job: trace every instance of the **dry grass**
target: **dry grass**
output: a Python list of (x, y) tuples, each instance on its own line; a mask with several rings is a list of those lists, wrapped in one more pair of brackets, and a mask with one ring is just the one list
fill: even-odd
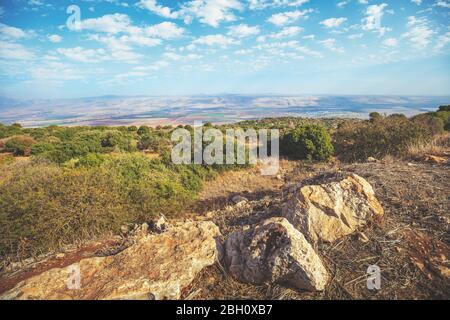
[(450, 155), (450, 133), (445, 134), (437, 136), (431, 141), (426, 141), (418, 142), (411, 144), (407, 147), (406, 156), (407, 159), (420, 160), (427, 156), (439, 156), (444, 157)]

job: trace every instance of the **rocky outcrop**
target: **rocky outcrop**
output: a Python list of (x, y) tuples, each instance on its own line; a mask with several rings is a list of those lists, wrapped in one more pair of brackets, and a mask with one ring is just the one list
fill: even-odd
[(369, 221), (382, 219), (384, 211), (376, 197), (372, 186), (363, 178), (355, 174), (350, 174), (348, 177), (342, 180), (319, 185), (309, 185), (301, 187), (288, 202), (283, 209), (283, 216), (287, 218), (290, 222), (312, 242), (322, 241), (329, 242), (333, 242), (342, 237), (353, 233), (359, 228), (365, 226)]
[[(72, 265), (67, 268), (58, 268), (50, 270), (21, 282), (16, 287), (0, 296), (1, 299), (178, 299), (185, 287), (189, 285), (197, 274), (204, 268), (213, 264), (218, 257), (218, 252), (216, 239), (220, 234), (218, 227), (211, 222), (188, 222), (173, 228), (164, 233), (155, 235), (146, 235), (140, 238), (136, 243), (114, 256), (89, 258), (81, 260), (78, 264)], [(80, 289), (74, 289), (73, 283), (68, 287), (68, 282), (75, 273), (79, 268), (80, 282)], [(71, 277), (70, 272), (75, 272)]]
[(240, 281), (256, 284), (261, 284), (266, 282), (284, 284), (298, 289), (311, 290), (323, 290), (329, 279), (329, 275), (320, 258), (302, 234), (298, 231), (284, 218), (272, 218), (258, 225), (254, 228), (233, 233), (228, 237), (225, 246), (225, 262), (231, 274)]

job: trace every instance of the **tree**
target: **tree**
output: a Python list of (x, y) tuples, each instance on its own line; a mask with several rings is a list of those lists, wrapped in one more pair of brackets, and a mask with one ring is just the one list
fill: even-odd
[(372, 114), (371, 112), (369, 116), (370, 118), (370, 122), (375, 122), (383, 119), (383, 117), (380, 113), (376, 112), (372, 112)]
[(444, 111), (449, 112), (450, 110), (450, 105), (443, 105), (445, 106), (440, 106), (439, 109), (439, 111)]
[(309, 160), (328, 161), (334, 153), (334, 149), (332, 145), (330, 135), (324, 127), (317, 125), (305, 125), (296, 128), (286, 133), (283, 137), (281, 143), (281, 150), (282, 154), (297, 160)]
[(140, 126), (137, 132), (138, 135), (144, 135), (149, 133), (150, 131), (149, 127), (147, 126)]

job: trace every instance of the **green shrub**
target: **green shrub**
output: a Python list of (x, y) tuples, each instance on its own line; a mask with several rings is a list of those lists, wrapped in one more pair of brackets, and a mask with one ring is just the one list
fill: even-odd
[(2, 177), (0, 185), (0, 255), (15, 253), (26, 257), (33, 253), (38, 253), (80, 240), (84, 240), (109, 231), (117, 232), (122, 224), (130, 220), (127, 199), (120, 190), (120, 186), (112, 175), (103, 170), (67, 170), (54, 165), (17, 163), (9, 166), (7, 175)]
[(350, 161), (365, 160), (369, 157), (373, 157), (380, 158), (389, 155), (398, 156), (403, 154), (411, 143), (427, 140), (433, 136), (435, 132), (442, 130), (442, 124), (429, 119), (430, 118), (422, 119), (410, 120), (405, 117), (395, 116), (373, 122), (369, 121), (353, 122), (348, 122), (340, 125), (334, 135), (334, 145), (338, 156), (343, 160)]
[(102, 148), (107, 148), (107, 150), (114, 151), (122, 151), (133, 152), (137, 150), (137, 143), (131, 135), (125, 134), (119, 131), (115, 130), (112, 130), (105, 132), (104, 136), (101, 141)]
[(82, 157), (80, 157), (76, 163), (76, 167), (90, 167), (90, 168), (94, 167), (98, 167), (102, 165), (105, 161), (106, 159), (105, 155), (100, 154), (96, 153), (90, 153)]
[(288, 132), (282, 137), (280, 145), (280, 150), (282, 154), (291, 158), (301, 160), (307, 160), (328, 161), (334, 153), (334, 150), (331, 141), (330, 135), (324, 127), (316, 125), (303, 125), (305, 126), (300, 126)]
[(147, 126), (140, 126), (138, 130), (137, 129), (137, 134), (140, 135), (144, 135), (150, 133), (150, 128)]
[(0, 139), (10, 137), (16, 135), (18, 135), (22, 133), (22, 130), (20, 126), (15, 125), (7, 126), (0, 124)]
[(27, 156), (31, 155), (31, 152), (33, 144), (35, 144), (35, 140), (31, 137), (30, 136), (20, 135), (21, 136), (16, 136), (9, 139), (5, 144), (5, 150), (12, 153), (17, 156)]

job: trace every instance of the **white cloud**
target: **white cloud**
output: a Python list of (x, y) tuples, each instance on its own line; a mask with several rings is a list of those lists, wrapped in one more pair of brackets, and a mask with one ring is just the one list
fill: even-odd
[(72, 60), (82, 62), (87, 62), (91, 63), (98, 62), (103, 60), (107, 60), (109, 59), (104, 49), (85, 49), (81, 47), (74, 47), (72, 48), (58, 48), (56, 51), (62, 55)]
[(81, 22), (81, 29), (85, 30), (115, 34), (123, 32), (128, 32), (131, 26), (131, 21), (128, 15), (116, 13), (117, 14), (110, 14), (102, 16), (98, 18), (94, 18), (83, 20)]
[(284, 38), (293, 37), (297, 35), (303, 31), (303, 28), (296, 26), (290, 26), (288, 27), (284, 27), (283, 29), (276, 33), (269, 35), (272, 38), (279, 39)]
[(249, 9), (252, 10), (260, 10), (273, 7), (296, 7), (300, 6), (309, 2), (309, 0), (249, 0)]
[(408, 31), (402, 35), (403, 37), (408, 39), (413, 46), (419, 49), (426, 48), (430, 42), (434, 32), (429, 26), (428, 20), (425, 18), (417, 18), (413, 16), (408, 17), (408, 21), (407, 25)]
[(174, 23), (170, 22), (162, 22), (162, 23), (151, 26), (144, 28), (144, 32), (147, 36), (159, 38), (164, 39), (174, 39), (179, 38), (183, 36), (185, 30), (183, 28), (179, 27)]
[(58, 43), (62, 41), (62, 37), (56, 34), (52, 34), (54, 35), (49, 35), (48, 38), (50, 42), (54, 43)]
[(6, 59), (27, 60), (34, 58), (34, 54), (24, 46), (20, 44), (8, 42), (6, 41), (0, 40), (0, 58)]
[(181, 4), (179, 10), (174, 10), (168, 7), (158, 4), (156, 0), (140, 0), (137, 5), (142, 8), (146, 9), (156, 14), (166, 18), (178, 19), (183, 19), (186, 24), (191, 23), (193, 19), (198, 19), (201, 23), (209, 25), (213, 27), (218, 27), (223, 22), (235, 21), (236, 17), (233, 12), (235, 10), (243, 10), (244, 7), (239, 0), (197, 0), (187, 1)]
[(242, 38), (259, 35), (260, 31), (260, 30), (258, 26), (249, 26), (245, 24), (238, 24), (240, 25), (236, 25), (229, 27), (229, 30), (228, 35), (232, 36), (233, 37)]
[(321, 24), (328, 28), (333, 28), (338, 27), (348, 19), (346, 18), (340, 17), (342, 18), (331, 18), (321, 21), (320, 24)]
[(214, 35), (209, 35), (200, 37), (197, 39), (193, 41), (193, 44), (205, 45), (212, 46), (218, 46), (225, 47), (229, 45), (238, 44), (239, 44), (239, 41), (237, 41), (229, 37), (227, 37), (221, 34), (218, 34)]
[(385, 9), (388, 5), (385, 3), (377, 5), (370, 5), (367, 9), (365, 14), (366, 16), (363, 20), (363, 30), (370, 31), (374, 31), (379, 33), (380, 35), (384, 35), (390, 29), (383, 27), (382, 26), (382, 19), (384, 15), (384, 11)]
[(28, 33), (19, 28), (10, 26), (2, 23), (0, 23), (0, 34), (1, 38), (18, 39), (22, 39), (28, 37), (29, 35)]
[(450, 8), (450, 1), (448, 0), (438, 0), (440, 1), (436, 1), (436, 4), (435, 2), (434, 6), (446, 8)]
[(298, 10), (287, 12), (278, 13), (271, 16), (267, 21), (277, 26), (283, 26), (294, 23), (296, 21), (301, 18), (306, 17), (308, 13), (312, 12), (311, 8), (306, 10)]
[(351, 2), (349, 1), (351, 0), (344, 0), (346, 1), (342, 1), (336, 4), (338, 5), (335, 5), (339, 8), (343, 8), (344, 7)]
[(179, 13), (172, 11), (171, 8), (162, 6), (163, 5), (158, 5), (156, 0), (140, 0), (137, 4), (140, 8), (146, 9), (156, 14), (166, 18), (178, 18), (179, 14)]
[(242, 10), (243, 6), (240, 1), (236, 0), (194, 0), (182, 5), (182, 9), (180, 11), (181, 15), (183, 16), (186, 23), (190, 23), (192, 19), (196, 18), (202, 23), (209, 25), (213, 27), (218, 27), (221, 22), (226, 22), (235, 21), (236, 18), (232, 11), (235, 10)]
[(325, 40), (319, 41), (320, 45), (321, 44), (326, 48), (334, 52), (342, 53), (346, 51), (341, 47), (337, 47), (336, 44), (336, 39), (332, 38), (330, 38)]

